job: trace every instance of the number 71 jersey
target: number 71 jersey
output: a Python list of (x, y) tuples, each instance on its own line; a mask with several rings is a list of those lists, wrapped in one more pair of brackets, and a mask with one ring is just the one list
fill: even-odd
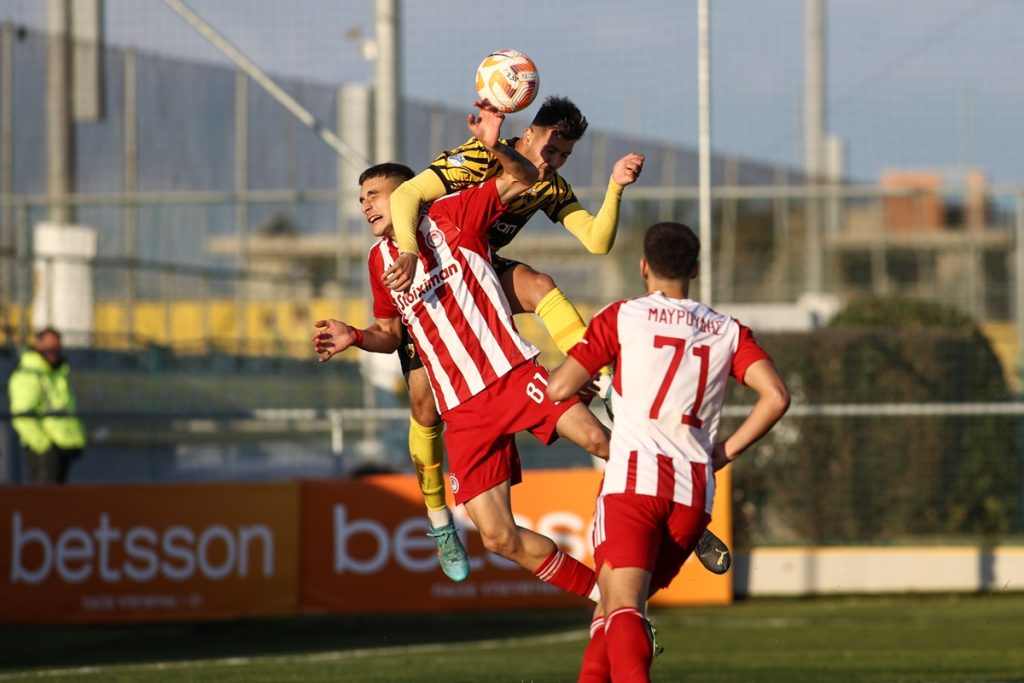
[[(683, 504), (710, 508), (713, 492), (710, 463), (721, 414), (727, 381), (730, 375), (742, 382), (747, 368), (756, 360), (769, 359), (749, 329), (732, 318), (691, 299), (670, 299), (659, 291), (641, 297), (612, 303), (597, 314), (591, 322), (584, 339), (569, 353), (591, 373), (614, 361), (615, 373), (613, 380), (615, 419), (602, 493), (633, 492), (672, 499)], [(694, 475), (708, 480), (707, 501), (693, 501)]]

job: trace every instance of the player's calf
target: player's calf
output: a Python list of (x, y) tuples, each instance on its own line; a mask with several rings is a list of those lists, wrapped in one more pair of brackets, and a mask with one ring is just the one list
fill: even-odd
[(604, 460), (608, 460), (609, 452), (609, 439), (610, 433), (582, 403), (573, 406), (560, 417), (557, 426), (558, 434), (564, 437), (593, 455)]

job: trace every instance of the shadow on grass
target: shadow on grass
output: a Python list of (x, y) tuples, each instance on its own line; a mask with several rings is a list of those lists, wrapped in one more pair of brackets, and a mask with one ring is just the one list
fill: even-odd
[(579, 609), (544, 611), (416, 615), (316, 616), (205, 622), (98, 625), (0, 625), (0, 670), (98, 665), (103, 664), (162, 662), (212, 658), (300, 654), (367, 648), (391, 647), (445, 641), (449, 643), (552, 634), (585, 627), (589, 621), (589, 609)]

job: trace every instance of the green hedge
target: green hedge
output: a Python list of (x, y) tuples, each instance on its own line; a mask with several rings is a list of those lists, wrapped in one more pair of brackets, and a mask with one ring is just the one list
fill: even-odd
[[(787, 417), (766, 440), (743, 458), (733, 472), (737, 542), (741, 547), (769, 543), (881, 543), (937, 537), (994, 536), (1022, 531), (1022, 470), (1016, 418), (980, 415), (961, 417)], [(953, 310), (933, 304), (886, 299), (868, 299), (844, 310), (829, 328), (808, 333), (759, 335), (760, 341), (773, 356), (791, 389), (794, 404), (1004, 401), (1009, 393), (1000, 365), (988, 341), (970, 319)], [(750, 401), (750, 392), (742, 388), (733, 392), (730, 402)], [(726, 431), (735, 425), (735, 420), (722, 425)]]

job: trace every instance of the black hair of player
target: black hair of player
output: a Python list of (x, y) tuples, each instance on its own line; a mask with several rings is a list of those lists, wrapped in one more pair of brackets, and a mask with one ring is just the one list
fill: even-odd
[(644, 254), (650, 270), (661, 278), (676, 280), (689, 280), (693, 274), (700, 252), (700, 241), (692, 229), (684, 224), (675, 222), (662, 222), (652, 225), (646, 232), (644, 238)]
[(589, 124), (579, 109), (569, 98), (553, 95), (547, 97), (535, 116), (531, 124), (538, 127), (553, 128), (561, 138), (572, 141), (577, 141), (583, 136)]
[(360, 186), (367, 180), (373, 178), (393, 178), (403, 182), (413, 178), (415, 174), (412, 169), (405, 165), (393, 162), (386, 162), (369, 167), (360, 174), (358, 181)]

